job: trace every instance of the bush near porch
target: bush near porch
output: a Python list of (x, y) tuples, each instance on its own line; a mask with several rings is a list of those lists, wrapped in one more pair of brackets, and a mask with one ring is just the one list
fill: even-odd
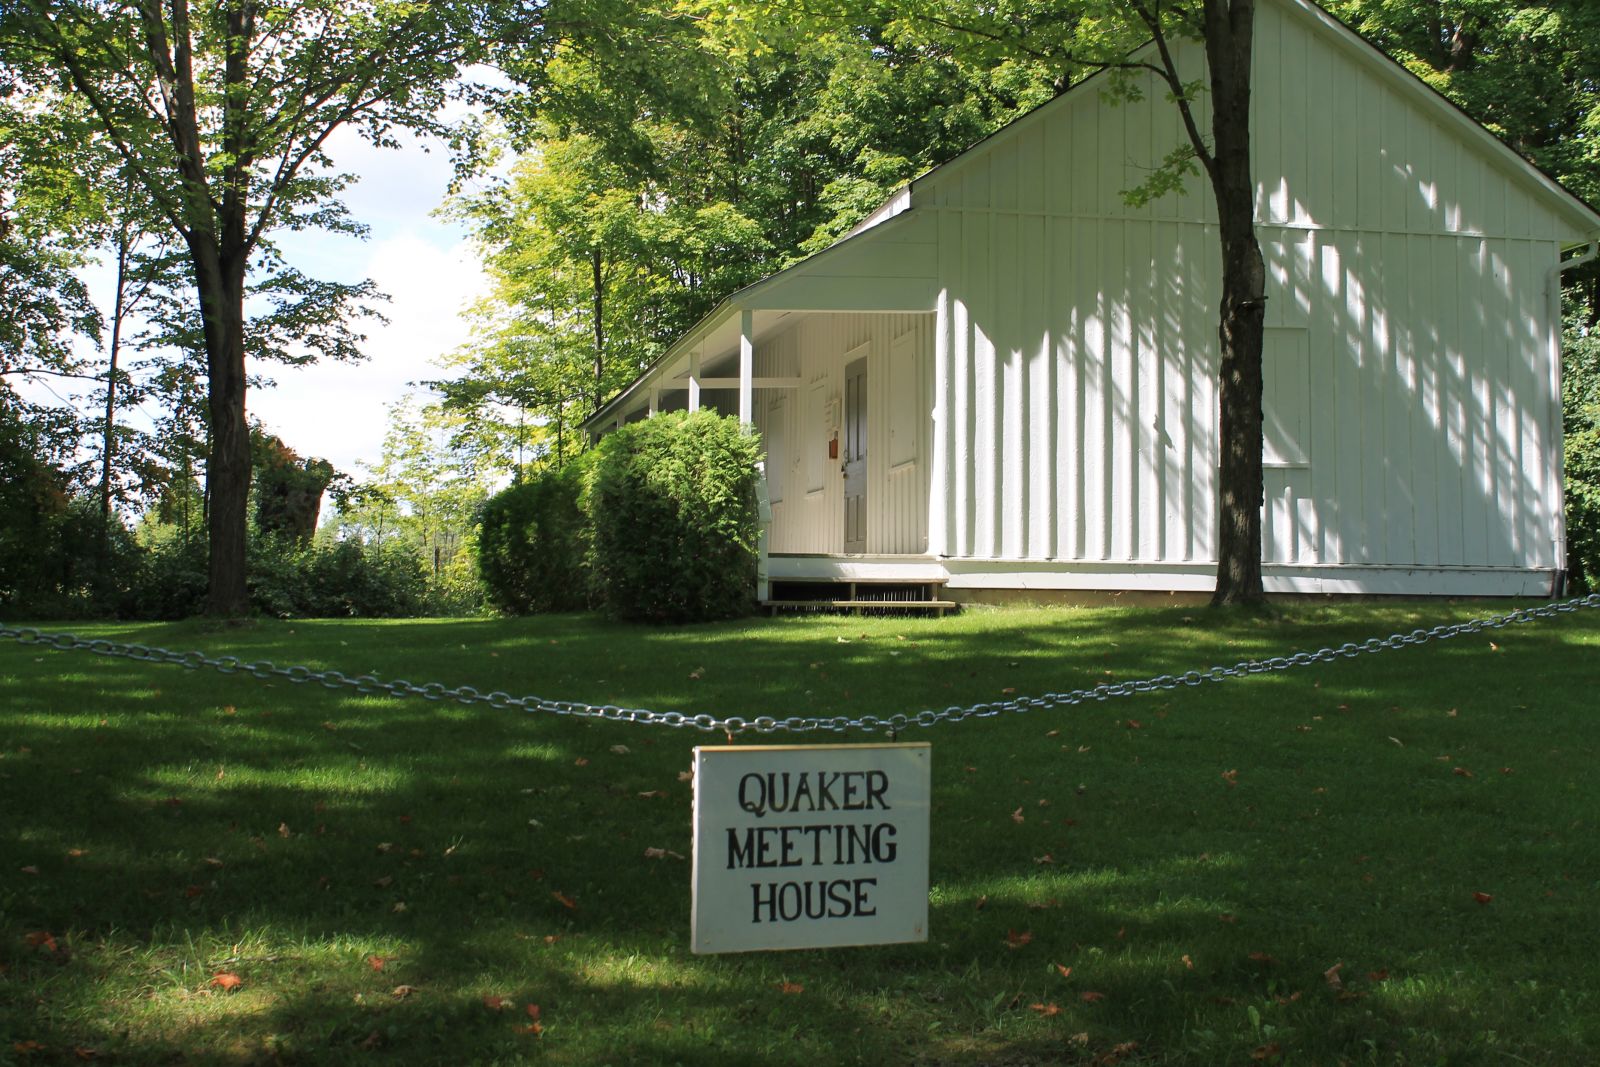
[(758, 554), (759, 518), (755, 464), (760, 457), (759, 437), (744, 430), (737, 419), (704, 411), (669, 413), (621, 428), (602, 439), (598, 447), (585, 508), (592, 535), (590, 586), (606, 611), (619, 618), (657, 622), (689, 622), (733, 618), (750, 612), (754, 602)]
[(491, 603), (503, 613), (518, 614), (581, 610), (589, 606), (588, 561), (590, 526), (583, 509), (583, 495), (593, 453), (585, 453), (556, 469), (548, 470), (510, 486), (485, 503), (480, 514), (478, 570)]
[(546, 471), (498, 493), (483, 508), (480, 531), (480, 574), (493, 604), (510, 615), (599, 607), (617, 618), (676, 623), (727, 619), (748, 613), (754, 601), (759, 527), (755, 465), (760, 453), (757, 437), (744, 431), (737, 420), (707, 412), (670, 413), (620, 429), (604, 438), (597, 449), (557, 470)]

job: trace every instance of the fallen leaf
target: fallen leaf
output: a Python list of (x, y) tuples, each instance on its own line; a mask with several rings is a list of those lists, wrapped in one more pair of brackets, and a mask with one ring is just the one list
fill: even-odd
[(35, 931), (24, 934), (24, 942), (30, 946), (41, 949), (47, 952), (54, 953), (58, 951), (58, 946), (55, 938), (48, 931)]
[(651, 790), (640, 792), (636, 795), (640, 798), (648, 799), (661, 798), (667, 795), (664, 790)]
[(1263, 1061), (1279, 1056), (1283, 1050), (1279, 1042), (1273, 1042), (1258, 1047), (1250, 1053), (1252, 1060)]
[(1474, 773), (1461, 766), (1457, 766), (1452, 769), (1452, 774), (1469, 779), (1474, 777)]
[(1034, 1003), (1029, 1005), (1030, 1010), (1034, 1011), (1045, 1017), (1050, 1017), (1059, 1014), (1061, 1010), (1057, 1004), (1053, 1003)]
[(80, 848), (72, 848), (67, 851), (66, 855), (70, 858), (80, 858), (89, 854), (88, 850)]
[(784, 980), (779, 983), (777, 987), (781, 993), (788, 995), (799, 994), (803, 992), (804, 988), (802, 984), (792, 982)]
[(1086, 1003), (1095, 1003), (1105, 999), (1107, 995), (1102, 992), (1094, 991), (1085, 991), (1080, 994), (1080, 1000)]
[(681, 782), (688, 782), (692, 781), (694, 776), (692, 771), (682, 771), (677, 773), (677, 780)]
[(373, 885), (379, 888), (387, 888), (392, 885), (394, 880), (392, 876), (386, 875), (374, 880)]
[(220, 868), (225, 866), (224, 861), (216, 857), (207, 857), (202, 861), (208, 866), (214, 868)]
[(621, 744), (610, 746), (610, 753), (618, 755), (626, 755), (631, 753), (631, 749), (627, 745)]
[(1478, 891), (1473, 893), (1473, 899), (1481, 905), (1486, 905), (1494, 899), (1492, 895), (1486, 892)]
[(398, 901), (393, 905), (392, 912), (396, 914), (400, 914), (405, 913), (408, 909), (407, 904), (403, 901)]
[(574, 765), (578, 767), (583, 767), (589, 765), (589, 760), (585, 757), (579, 757), (574, 760)]
[(1186, 969), (1193, 970), (1195, 966), (1190, 955), (1184, 954), (1181, 958), (1182, 963), (1185, 965)]
[(375, 972), (382, 972), (386, 964), (393, 958), (374, 955), (367, 957), (366, 961), (370, 968)]
[(395, 987), (392, 991), (392, 996), (398, 999), (405, 999), (418, 991), (418, 987), (406, 984), (403, 984)]
[(659, 859), (672, 858), (681, 860), (685, 858), (683, 855), (668, 849), (650, 847), (645, 849), (644, 854), (646, 858)]
[(1221, 773), (1222, 779), (1231, 787), (1237, 786), (1238, 769), (1231, 769)]
[(291, 836), (291, 831), (286, 822), (281, 822), (277, 830), (278, 836), (286, 839)]
[(574, 911), (578, 909), (574, 899), (567, 896), (559, 892), (551, 892), (552, 898), (566, 908)]
[(188, 885), (185, 891), (185, 896), (189, 898), (194, 898), (202, 895), (205, 891), (203, 887), (198, 885)]
[(37, 866), (30, 865), (19, 868), (22, 874), (23, 873), (36, 876), (39, 874), (39, 870)]
[(74, 1046), (72, 1050), (75, 1058), (81, 1061), (90, 1061), (98, 1058), (100, 1054), (97, 1049), (81, 1046)]
[(1229, 913), (1220, 913), (1217, 917), (1220, 922), (1227, 924), (1237, 924), (1237, 918), (1233, 915)]
[(975, 902), (974, 909), (980, 911), (986, 907), (988, 903), (988, 899), (987, 895), (981, 895)]
[(503, 1011), (506, 1007), (511, 1006), (506, 998), (496, 995), (483, 995), (482, 1001), (486, 1008), (492, 1011)]
[[(1022, 807), (1020, 806), (1013, 812), (1012, 812), (1010, 817), (1013, 822), (1017, 824), (1022, 824), (1025, 820)], [(37, 873), (36, 871), (32, 873)]]
[(1019, 932), (1008, 928), (1007, 941), (1008, 948), (1015, 950), (1025, 946), (1031, 942), (1033, 938), (1032, 933), (1027, 931)]
[(1267, 953), (1260, 951), (1255, 951), (1248, 954), (1248, 958), (1253, 961), (1270, 965), (1276, 965), (1278, 961), (1274, 957)]
[(1140, 1047), (1140, 1043), (1136, 1039), (1114, 1045), (1111, 1051), (1112, 1057), (1124, 1057), (1133, 1053)]
[(1070, 979), (1073, 969), (1070, 967), (1058, 964), (1054, 965), (1059, 974), (1065, 979)]
[(1370, 981), (1377, 982), (1381, 982), (1387, 980), (1390, 975), (1386, 968), (1375, 971), (1368, 972), (1367, 977)]
[(1060, 730), (1049, 730), (1045, 736), (1049, 738), (1054, 738), (1059, 736)]
[(1140, 721), (1133, 719), (1128, 719), (1125, 724), (1126, 728), (1136, 730), (1142, 729), (1142, 724)]
[(1050, 865), (1054, 863), (1052, 854), (1047, 853), (1034, 859), (1033, 862), (1037, 865)]
[(1337, 992), (1343, 990), (1343, 984), (1342, 979), (1339, 973), (1343, 966), (1342, 962), (1337, 962), (1325, 971), (1323, 975), (1327, 984), (1331, 990)]
[(692, 671), (687, 677), (691, 680), (700, 680), (704, 675), (704, 668), (700, 667)]
[(210, 981), (208, 985), (227, 991), (234, 990), (242, 984), (242, 980), (237, 974), (230, 972), (217, 972)]
[(46, 1046), (35, 1040), (21, 1040), (13, 1042), (13, 1049), (19, 1054), (23, 1056), (30, 1056), (36, 1052), (41, 1052), (46, 1050)]

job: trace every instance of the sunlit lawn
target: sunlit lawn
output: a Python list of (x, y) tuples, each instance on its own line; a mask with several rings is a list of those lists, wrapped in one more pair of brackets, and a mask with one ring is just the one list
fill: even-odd
[[(172, 1062), (933, 1063), (1583, 1063), (1600, 1059), (1600, 810), (1594, 768), (1600, 749), (1600, 609), (1574, 616), (1326, 665), (1052, 712), (1011, 715), (901, 735), (933, 743), (931, 938), (927, 944), (714, 958), (688, 953), (689, 862), (645, 850), (690, 853), (690, 749), (718, 736), (387, 698), (0, 643), (0, 1062)], [(83, 625), (76, 632), (341, 670), (640, 707), (751, 716), (908, 712), (1209, 666), (1505, 610), (1506, 604), (1292, 605), (1271, 620), (1192, 609), (972, 611), (948, 620), (804, 618), (658, 631), (571, 617), (505, 621), (264, 623), (253, 627)]]

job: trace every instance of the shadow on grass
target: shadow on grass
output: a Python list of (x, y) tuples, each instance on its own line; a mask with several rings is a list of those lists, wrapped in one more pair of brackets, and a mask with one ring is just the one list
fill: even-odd
[[(573, 1063), (1085, 1062), (1137, 1041), (1121, 1058), (1224, 1063), (1275, 1043), (1311, 1058), (1553, 1056), (1593, 1046), (1596, 936), (1583, 902), (1598, 882), (1590, 844), (1598, 811), (1584, 783), (1598, 734), (1587, 701), (1595, 686), (1595, 628), (1568, 622), (1211, 686), (935, 730), (932, 942), (924, 946), (719, 958), (687, 954), (688, 863), (644, 851), (688, 852), (689, 748), (720, 737), (382, 698), (29, 649), (0, 647), (0, 856), (0, 1004), (6, 1040), (94, 1048), (129, 1062), (515, 1061), (526, 1056)], [(490, 689), (721, 714), (893, 713), (1171, 671), (1369, 636), (1378, 612), (1214, 623), (1202, 612), (998, 612), (958, 628), (916, 620), (790, 620), (654, 631), (577, 619), (381, 624), (291, 623), (218, 633), (188, 625), (97, 630), (120, 639)], [(1381, 616), (1392, 630), (1434, 620), (1410, 608)], [(241, 976), (232, 994), (209, 984), (217, 972)], [(540, 1004), (542, 1035), (528, 1033), (527, 1003)], [(1552, 1020), (1532, 1033), (1514, 1033), (1518, 1017)]]

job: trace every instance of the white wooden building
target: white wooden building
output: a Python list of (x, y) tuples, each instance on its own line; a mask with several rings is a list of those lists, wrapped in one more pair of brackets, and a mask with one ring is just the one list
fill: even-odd
[[(1215, 578), (1219, 252), (1214, 201), (1202, 179), (1141, 209), (1121, 199), (1183, 136), (1176, 109), (1153, 82), (1140, 102), (1108, 103), (1093, 78), (907, 185), (835, 246), (730, 296), (590, 421), (594, 432), (659, 411), (712, 405), (754, 424), (764, 437), (771, 508), (770, 577), (942, 578), (951, 589), (1210, 590)], [(1548, 595), (1565, 559), (1561, 457), (1559, 272), (1595, 254), (1600, 214), (1534, 168), (1449, 103), (1307, 0), (1261, 0), (1257, 16), (1252, 120), (1259, 234), (1267, 260), (1265, 579), (1268, 592)], [(1201, 46), (1181, 45), (1179, 61), (1197, 76), (1205, 69)]]

